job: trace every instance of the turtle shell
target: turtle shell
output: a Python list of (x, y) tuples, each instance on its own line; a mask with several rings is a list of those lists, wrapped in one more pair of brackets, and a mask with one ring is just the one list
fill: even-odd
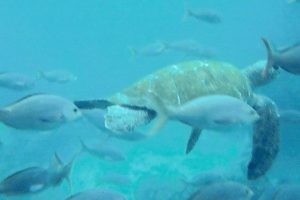
[(216, 61), (203, 61), (197, 60), (195, 61), (183, 62), (178, 64), (165, 67), (149, 75), (122, 91), (112, 96), (110, 100), (115, 103), (122, 104), (128, 104), (140, 106), (152, 107), (146, 99), (150, 91), (159, 96), (161, 100), (170, 105), (176, 106), (198, 97), (207, 95), (220, 94), (229, 95), (247, 101), (252, 94), (252, 90), (248, 79), (239, 69), (228, 63)]

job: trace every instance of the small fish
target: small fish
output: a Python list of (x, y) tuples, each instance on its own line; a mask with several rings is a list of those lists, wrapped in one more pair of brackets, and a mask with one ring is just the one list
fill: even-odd
[(172, 50), (179, 52), (181, 52), (185, 54), (185, 56), (201, 58), (211, 58), (215, 56), (215, 54), (213, 50), (206, 48), (201, 47), (201, 45), (197, 42), (193, 40), (181, 40), (183, 41), (178, 41), (167, 43), (166, 41), (165, 44), (167, 49)]
[(266, 47), (268, 55), (268, 59), (266, 67), (263, 73), (264, 77), (271, 73), (273, 69), (278, 70), (276, 69), (281, 68), (284, 70), (288, 72), (296, 75), (300, 75), (300, 44), (297, 44), (279, 51), (272, 48), (268, 40), (264, 38), (261, 39)]
[(210, 185), (201, 188), (190, 197), (189, 196), (188, 200), (250, 200), (253, 195), (253, 191), (249, 188), (246, 186), (242, 184), (230, 181), (224, 181), (226, 182), (217, 183)]
[(251, 124), (260, 118), (255, 110), (243, 101), (231, 96), (223, 95), (211, 95), (197, 98), (187, 102), (184, 104), (178, 107), (165, 106), (163, 102), (153, 93), (150, 99), (159, 115), (159, 118), (157, 123), (151, 131), (150, 129), (150, 135), (155, 133), (169, 120), (176, 120), (193, 127), (187, 146), (186, 153), (189, 153), (193, 148), (199, 137), (201, 133), (202, 129), (221, 130), (245, 124)]
[(0, 184), (0, 194), (11, 195), (21, 195), (37, 193), (42, 191), (50, 187), (58, 186), (64, 179), (69, 180), (68, 176), (72, 166), (74, 158), (70, 163), (66, 164), (68, 165), (63, 165), (59, 157), (55, 153), (54, 162), (47, 169), (39, 167), (30, 167), (19, 171), (9, 176), (3, 180)]
[(6, 72), (4, 73), (0, 73), (0, 87), (2, 87), (14, 90), (21, 91), (32, 89), (35, 85), (36, 80), (30, 78), (24, 75), (19, 73), (10, 72)]
[(39, 72), (39, 76), (50, 82), (61, 83), (65, 83), (77, 80), (77, 76), (76, 76), (70, 72), (66, 70), (54, 70), (50, 71), (41, 71)]
[(291, 109), (289, 110), (281, 110), (280, 113), (280, 118), (281, 122), (285, 122), (289, 123), (300, 124), (300, 111)]
[(199, 49), (200, 45), (197, 41), (193, 40), (178, 40), (180, 41), (166, 42), (165, 43), (166, 48), (177, 51), (185, 52), (194, 51), (198, 49)]
[(113, 148), (110, 146), (102, 146), (92, 147), (88, 146), (81, 140), (80, 139), (82, 150), (82, 152), (86, 152), (101, 159), (112, 162), (116, 162), (125, 161), (126, 159), (122, 152), (118, 151), (118, 150)]
[(148, 45), (138, 49), (133, 47), (130, 47), (131, 52), (134, 57), (138, 55), (142, 56), (151, 57), (160, 55), (166, 51), (166, 47), (164, 43), (158, 42), (154, 42), (156, 43), (150, 44)]
[(121, 194), (117, 192), (110, 190), (106, 189), (102, 189), (98, 188), (100, 189), (93, 189), (82, 192), (80, 192), (69, 197), (65, 200), (126, 200), (126, 198)]
[(186, 14), (186, 15), (194, 18), (200, 21), (201, 21), (212, 24), (218, 24), (222, 22), (222, 18), (221, 17), (218, 13), (211, 10), (195, 10), (187, 9)]
[(0, 121), (6, 125), (17, 129), (38, 130), (50, 130), (58, 127), (67, 122), (72, 121), (80, 117), (81, 113), (79, 109), (70, 101), (62, 97), (54, 95), (46, 94), (35, 94), (23, 98), (12, 104), (0, 109)]

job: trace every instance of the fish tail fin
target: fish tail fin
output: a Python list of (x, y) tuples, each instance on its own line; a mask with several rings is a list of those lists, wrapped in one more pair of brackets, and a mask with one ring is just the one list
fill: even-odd
[(152, 92), (150, 92), (150, 99), (151, 103), (157, 112), (158, 113), (158, 117), (157, 121), (153, 127), (151, 129), (148, 134), (149, 136), (153, 136), (154, 135), (165, 125), (169, 118), (172, 114), (172, 110), (171, 112), (170, 108), (167, 108), (164, 103), (157, 95)]
[(81, 152), (77, 153), (76, 153), (68, 164), (64, 166), (63, 171), (64, 178), (68, 184), (70, 189), (70, 193), (72, 193), (73, 188), (71, 178), (70, 180), (70, 175), (74, 162), (79, 155), (80, 153)]
[(263, 72), (263, 76), (266, 77), (270, 74), (271, 71), (274, 66), (274, 51), (270, 43), (266, 38), (262, 38), (262, 40), (266, 48), (267, 52), (267, 63), (265, 68)]

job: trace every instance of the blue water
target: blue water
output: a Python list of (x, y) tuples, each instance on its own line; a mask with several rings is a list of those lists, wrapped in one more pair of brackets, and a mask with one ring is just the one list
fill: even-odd
[[(278, 47), (293, 44), (299, 41), (300, 28), (299, 24), (300, 14), (300, 4), (287, 4), (285, 0), (219, 1), (208, 0), (204, 1), (186, 0), (187, 7), (211, 9), (218, 11), (222, 15), (223, 23), (216, 25), (208, 24), (192, 18), (184, 19), (185, 4), (183, 0), (164, 1), (160, 0), (134, 0), (118, 1), (90, 0), (86, 1), (72, 0), (60, 1), (56, 0), (30, 1), (13, 0), (0, 2), (0, 72), (11, 71), (20, 72), (35, 78), (39, 70), (66, 69), (77, 75), (79, 80), (65, 84), (57, 84), (39, 80), (35, 88), (29, 91), (13, 91), (1, 88), (0, 104), (4, 106), (26, 95), (40, 92), (60, 95), (72, 100), (105, 98), (119, 91), (146, 75), (165, 66), (187, 60), (177, 54), (169, 53), (154, 57), (141, 56), (133, 57), (129, 49), (130, 45), (139, 48), (157, 41), (175, 41), (187, 39), (197, 40), (201, 45), (213, 48), (218, 53), (215, 59), (229, 62), (241, 68), (266, 58), (266, 51), (260, 39), (263, 35), (274, 42)], [(184, 155), (185, 144), (188, 136), (189, 128), (177, 123), (169, 123), (157, 136), (141, 142), (129, 142), (106, 138), (105, 134), (85, 120), (80, 120), (55, 130), (44, 133), (40, 132), (20, 131), (1, 125), (0, 139), (3, 143), (0, 152), (0, 180), (19, 170), (32, 166), (47, 167), (54, 153), (58, 152), (64, 162), (68, 162), (76, 152), (80, 151), (79, 137), (97, 143), (108, 142), (126, 154), (127, 160), (121, 163), (109, 163), (88, 155), (82, 156), (75, 162), (71, 175), (72, 188), (65, 182), (59, 186), (34, 195), (13, 197), (7, 199), (25, 199), (34, 200), (63, 199), (71, 194), (96, 187), (108, 188), (121, 192), (129, 199), (147, 199), (138, 195), (147, 194), (142, 186), (149, 182), (162, 188), (168, 187), (159, 199), (164, 199), (175, 191), (180, 191), (180, 179), (211, 170), (226, 172), (236, 171), (239, 176), (242, 172), (238, 163), (244, 158), (251, 142), (250, 130), (226, 136), (218, 133), (202, 134), (201, 142), (189, 156)], [(281, 126), (281, 151), (278, 159), (269, 174), (270, 177), (298, 180), (299, 176), (297, 170), (300, 166), (300, 159), (297, 155), (299, 143), (298, 125)], [(257, 91), (274, 99), (279, 108), (300, 109), (299, 77), (283, 72), (278, 79)], [(115, 186), (101, 181), (101, 176), (111, 172), (125, 174), (133, 180), (129, 186)]]

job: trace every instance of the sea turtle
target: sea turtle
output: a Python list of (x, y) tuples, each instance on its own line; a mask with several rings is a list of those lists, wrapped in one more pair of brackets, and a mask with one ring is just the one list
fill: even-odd
[[(240, 99), (246, 102), (254, 108), (261, 117), (254, 125), (254, 130), (252, 156), (251, 160), (248, 165), (248, 179), (255, 179), (260, 177), (266, 173), (271, 166), (279, 150), (279, 122), (277, 109), (274, 103), (268, 98), (253, 93), (253, 89), (267, 83), (276, 77), (275, 72), (268, 75), (268, 77), (262, 75), (265, 66), (265, 62), (260, 62), (245, 69), (241, 70), (231, 64), (225, 62), (208, 60), (195, 60), (172, 65), (161, 69), (145, 77), (124, 90), (104, 100), (76, 101), (75, 104), (80, 108), (84, 110), (91, 108), (98, 108), (103, 111), (104, 109), (103, 126), (104, 127), (117, 135), (124, 135), (132, 133), (138, 127), (147, 124), (157, 116), (157, 111), (149, 99), (149, 92), (153, 93), (159, 97), (165, 104), (176, 106), (180, 105), (192, 99), (207, 95), (219, 94), (232, 96)], [(190, 151), (197, 140), (199, 136), (199, 132), (192, 131), (186, 150)]]

